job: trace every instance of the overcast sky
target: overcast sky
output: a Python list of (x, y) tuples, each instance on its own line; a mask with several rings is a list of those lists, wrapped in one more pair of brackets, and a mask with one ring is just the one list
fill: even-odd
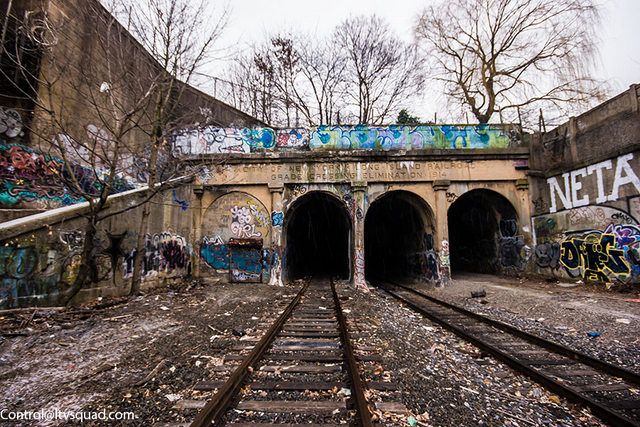
[[(329, 33), (337, 23), (350, 16), (364, 14), (375, 14), (385, 17), (399, 36), (408, 41), (412, 40), (412, 28), (417, 13), (431, 2), (427, 0), (291, 0), (230, 0), (229, 6), (231, 11), (228, 25), (218, 46), (237, 47), (247, 47), (252, 44), (262, 42), (267, 35), (280, 31), (302, 31), (315, 33), (320, 36)], [(612, 89), (612, 95), (626, 90), (631, 83), (640, 83), (640, 0), (600, 0), (602, 5), (602, 24), (600, 34), (600, 58), (596, 77), (607, 81)], [(414, 113), (424, 118), (431, 117), (438, 108), (436, 99), (431, 102), (425, 100), (423, 105), (417, 107)], [(213, 75), (222, 76), (223, 63), (219, 62), (209, 70)]]

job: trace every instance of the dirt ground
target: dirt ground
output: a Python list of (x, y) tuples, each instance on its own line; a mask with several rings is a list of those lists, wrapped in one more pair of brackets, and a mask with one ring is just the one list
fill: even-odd
[[(231, 347), (237, 345), (261, 323), (270, 323), (299, 288), (299, 284), (282, 287), (262, 285), (204, 285), (193, 282), (169, 289), (165, 288), (129, 301), (98, 301), (92, 306), (59, 311), (43, 310), (0, 314), (0, 409), (15, 411), (54, 409), (69, 411), (133, 411), (138, 419), (132, 422), (95, 422), (87, 425), (152, 425), (157, 422), (180, 422), (194, 415), (174, 410), (175, 400), (202, 397), (191, 389), (199, 381), (211, 379), (213, 371)], [(381, 417), (386, 425), (407, 425), (407, 416), (416, 416), (422, 426), (489, 425), (600, 425), (586, 410), (567, 404), (494, 360), (480, 357), (476, 349), (378, 292), (360, 293), (343, 284), (341, 291), (361, 345), (378, 346), (385, 359), (377, 372), (400, 384), (399, 395), (409, 412), (405, 416)], [(448, 287), (428, 290), (435, 295), (582, 348), (638, 371), (640, 304), (625, 300), (638, 298), (637, 294), (615, 294), (582, 287), (567, 288), (553, 284), (513, 280), (488, 276), (460, 276)], [(488, 294), (484, 299), (469, 298), (470, 292), (482, 289)], [(9, 425), (64, 425), (60, 422), (31, 423)], [(589, 338), (586, 333), (593, 330), (602, 333), (599, 338)]]
[[(226, 285), (204, 286), (186, 284), (173, 290), (161, 290), (109, 308), (84, 308), (61, 312), (39, 310), (26, 327), (19, 326), (31, 318), (31, 313), (19, 315), (0, 315), (0, 330), (4, 333), (0, 345), (0, 408), (12, 411), (40, 410), (89, 411), (134, 411), (139, 421), (122, 425), (150, 425), (169, 416), (176, 396), (199, 380), (207, 378), (207, 363), (240, 340), (241, 335), (261, 321), (270, 321), (277, 300), (290, 300), (294, 293), (293, 288), (262, 285)], [(53, 422), (24, 425), (58, 425)], [(158, 367), (157, 373), (147, 378)]]

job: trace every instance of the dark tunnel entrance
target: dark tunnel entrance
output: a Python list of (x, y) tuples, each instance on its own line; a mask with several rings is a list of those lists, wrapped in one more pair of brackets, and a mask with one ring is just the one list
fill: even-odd
[(310, 192), (298, 199), (289, 210), (285, 223), (285, 237), (286, 241), (285, 258), (285, 277), (288, 281), (310, 276), (319, 277), (335, 277), (343, 279), (350, 279), (350, 247), (351, 225), (350, 217), (345, 207), (340, 200), (328, 194), (320, 192)]
[(448, 211), (448, 221), (451, 268), (452, 272), (497, 273), (509, 267), (518, 267), (521, 261), (519, 253), (524, 245), (522, 236), (518, 236), (517, 214), (512, 204), (503, 196), (491, 190), (473, 190), (460, 196), (450, 207)]
[(364, 232), (365, 246), (365, 273), (367, 280), (372, 282), (390, 280), (402, 280), (418, 278), (429, 279), (437, 277), (437, 263), (434, 251), (433, 224), (431, 211), (427, 204), (414, 194), (404, 191), (393, 191), (382, 196), (371, 204), (366, 216)]

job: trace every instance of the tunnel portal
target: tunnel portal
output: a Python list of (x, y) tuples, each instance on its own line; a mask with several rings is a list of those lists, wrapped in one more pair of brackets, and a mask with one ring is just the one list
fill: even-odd
[(289, 210), (285, 223), (285, 233), (286, 245), (284, 266), (286, 279), (291, 280), (312, 276), (317, 277), (334, 277), (342, 279), (350, 279), (350, 247), (351, 225), (350, 217), (343, 203), (333, 196), (322, 192), (312, 192), (306, 194), (296, 201)]
[(478, 189), (468, 192), (459, 197), (450, 207), (448, 211), (448, 225), (449, 231), (451, 268), (452, 272), (472, 272), (493, 274), (511, 266), (517, 267), (520, 261), (519, 253), (523, 246), (522, 236), (516, 236), (518, 229), (516, 211), (510, 202), (503, 196), (491, 190)]
[(386, 280), (403, 280), (417, 278), (431, 279), (437, 276), (437, 263), (434, 251), (432, 216), (429, 207), (417, 196), (407, 191), (393, 191), (382, 196), (371, 204), (365, 219), (364, 237), (365, 243), (365, 272), (367, 280), (373, 283)]

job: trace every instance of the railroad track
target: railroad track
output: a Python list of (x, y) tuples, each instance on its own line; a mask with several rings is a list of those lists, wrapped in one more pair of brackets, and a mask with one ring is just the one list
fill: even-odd
[(621, 367), (603, 361), (511, 326), (438, 299), (398, 283), (383, 283), (380, 287), (386, 292), (426, 317), (450, 330), (516, 370), (528, 376), (550, 390), (571, 400), (589, 407), (594, 414), (613, 426), (640, 426), (640, 375)]
[(341, 425), (372, 426), (371, 413), (365, 394), (365, 386), (358, 368), (358, 363), (377, 358), (361, 354), (353, 348), (346, 320), (333, 282), (314, 280), (305, 285), (271, 325), (264, 325), (266, 331), (262, 337), (251, 337), (225, 357), (225, 361), (238, 362), (224, 384), (203, 382), (195, 385), (194, 390), (216, 392), (209, 401), (192, 401), (184, 408), (200, 410), (191, 424), (175, 424), (195, 427), (228, 425), (238, 427), (258, 426), (267, 424), (292, 425), (303, 424), (307, 426), (334, 426)]

